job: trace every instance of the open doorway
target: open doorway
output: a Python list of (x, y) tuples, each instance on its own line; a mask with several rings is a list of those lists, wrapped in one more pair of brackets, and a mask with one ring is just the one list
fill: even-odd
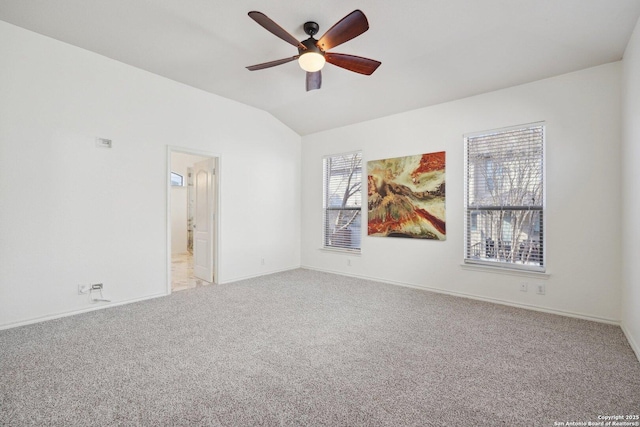
[(168, 293), (208, 285), (217, 282), (217, 234), (218, 182), (216, 174), (218, 161), (217, 157), (203, 153), (174, 148), (169, 148), (168, 219), (168, 251), (169, 255), (168, 282)]

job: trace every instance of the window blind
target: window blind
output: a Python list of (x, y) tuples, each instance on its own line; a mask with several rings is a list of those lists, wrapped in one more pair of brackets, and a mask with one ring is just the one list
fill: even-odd
[(323, 230), (324, 248), (342, 249), (359, 251), (361, 246), (361, 197), (362, 175), (362, 152), (355, 152), (325, 157), (323, 161), (324, 171), (324, 201), (323, 205), (324, 225)]
[(466, 164), (465, 235), (465, 262), (487, 264), (504, 267), (540, 271), (544, 271), (544, 124), (538, 123), (519, 127), (486, 132), (465, 137)]

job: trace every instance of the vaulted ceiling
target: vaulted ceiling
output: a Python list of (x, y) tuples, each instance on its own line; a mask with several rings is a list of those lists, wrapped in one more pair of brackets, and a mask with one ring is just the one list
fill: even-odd
[[(624, 50), (640, 13), (640, 0), (400, 0), (395, 2), (378, 0), (268, 1), (232, 0), (0, 0), (0, 19), (13, 24), (218, 95), (267, 111), (299, 134), (303, 135), (541, 79), (622, 59)], [(323, 70), (323, 89), (305, 92), (305, 74), (295, 62), (259, 71), (247, 71), (246, 66), (297, 55), (296, 48), (275, 37), (247, 16), (251, 10), (261, 11), (301, 41), (307, 38), (302, 27), (306, 21), (316, 21), (320, 26), (318, 37), (354, 9), (361, 9), (368, 18), (370, 30), (331, 51), (377, 59), (383, 63), (372, 76), (364, 76), (327, 64)]]

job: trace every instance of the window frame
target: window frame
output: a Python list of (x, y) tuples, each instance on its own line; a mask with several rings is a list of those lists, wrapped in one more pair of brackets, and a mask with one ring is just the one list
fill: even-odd
[[(184, 187), (185, 185), (184, 180), (184, 176), (178, 173), (171, 171), (170, 174), (170, 186), (173, 187)], [(178, 184), (174, 183), (174, 179), (173, 181), (174, 176), (179, 177), (180, 179), (180, 184)]]
[[(470, 133), (463, 135), (464, 147), (464, 166), (463, 170), (464, 196), (464, 210), (463, 249), (463, 265), (481, 267), (486, 267), (524, 273), (547, 273), (547, 220), (546, 187), (547, 183), (546, 170), (546, 122), (542, 121), (502, 128)], [(469, 201), (471, 197), (470, 190), (469, 139), (496, 134), (502, 134), (514, 131), (530, 129), (541, 128), (541, 148), (542, 152), (540, 161), (541, 171), (541, 205), (523, 206), (510, 205), (506, 206), (480, 205), (470, 206)], [(540, 256), (539, 264), (525, 264), (508, 261), (492, 260), (485, 260), (471, 257), (471, 247), (470, 236), (473, 217), (476, 217), (476, 229), (480, 230), (480, 223), (479, 218), (484, 211), (502, 212), (511, 216), (515, 210), (520, 211), (527, 210), (539, 212), (539, 218), (534, 223), (534, 230), (542, 235), (538, 238), (539, 246), (538, 252)], [(492, 177), (491, 182), (487, 182), (487, 185), (495, 184)]]
[[(363, 195), (362, 188), (363, 185), (364, 161), (362, 150), (356, 150), (347, 152), (325, 155), (322, 158), (322, 222), (321, 249), (333, 252), (346, 252), (352, 254), (360, 254), (362, 250), (362, 221), (363, 215), (362, 210), (363, 206), (362, 199)], [(344, 157), (342, 156), (355, 155), (359, 156), (360, 162), (360, 187), (358, 191), (360, 199), (360, 206), (355, 206), (333, 207), (329, 206), (329, 198), (330, 194), (328, 186), (329, 182), (329, 166), (327, 162), (335, 158)], [(331, 234), (327, 227), (328, 221), (328, 217), (327, 213), (332, 211), (358, 211), (360, 226), (358, 241), (359, 243), (358, 247), (351, 247), (329, 244), (328, 238)], [(354, 197), (355, 193), (349, 197)]]

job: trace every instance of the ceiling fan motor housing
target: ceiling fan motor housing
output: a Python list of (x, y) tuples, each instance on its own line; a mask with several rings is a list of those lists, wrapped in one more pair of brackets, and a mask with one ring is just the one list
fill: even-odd
[(308, 39), (301, 42), (306, 48), (307, 49), (298, 48), (299, 54), (314, 52), (320, 54), (324, 56), (324, 51), (320, 49), (317, 45), (318, 41), (311, 36)]

